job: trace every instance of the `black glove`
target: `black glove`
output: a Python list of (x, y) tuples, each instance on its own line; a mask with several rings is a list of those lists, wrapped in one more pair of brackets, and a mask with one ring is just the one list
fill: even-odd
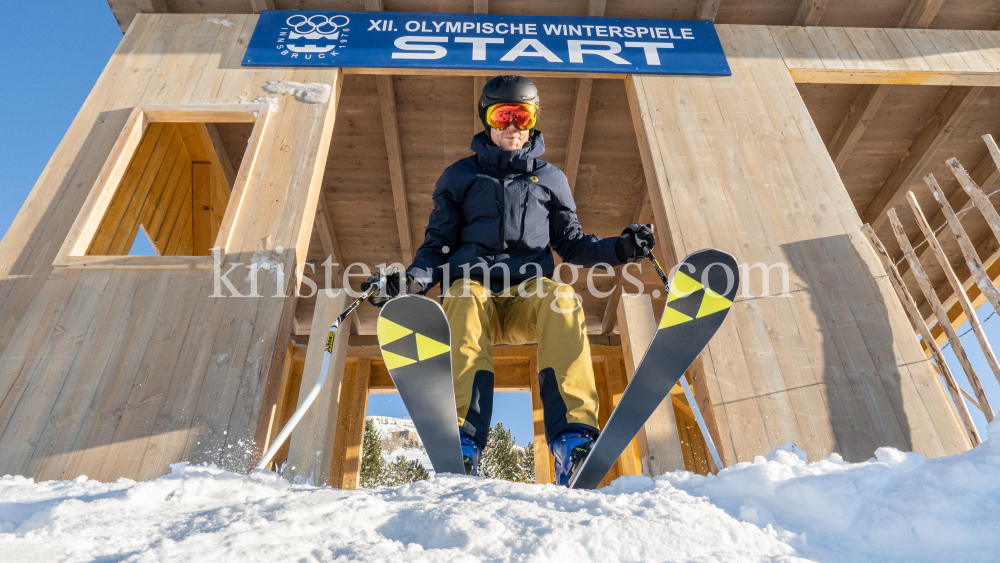
[(380, 308), (391, 299), (402, 294), (408, 294), (415, 293), (414, 289), (417, 285), (412, 277), (406, 275), (404, 271), (391, 267), (378, 271), (361, 284), (361, 290), (366, 291), (373, 285), (377, 283), (383, 276), (387, 279), (385, 285), (369, 297), (368, 301), (373, 305)]
[(645, 259), (645, 255), (640, 245), (640, 241), (646, 245), (651, 251), (655, 245), (655, 238), (653, 232), (653, 225), (648, 224), (633, 223), (626, 227), (616, 243), (615, 251), (619, 260), (624, 263), (632, 263), (639, 262)]

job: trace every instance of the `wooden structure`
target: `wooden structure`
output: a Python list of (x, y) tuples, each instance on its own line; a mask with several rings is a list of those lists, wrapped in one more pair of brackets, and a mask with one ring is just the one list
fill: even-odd
[[(992, 0), (773, 3), (766, 0), (683, 0), (666, 5), (646, 0), (409, 2), (361, 0), (108, 0), (126, 34), (0, 245), (0, 472), (52, 478), (148, 479), (183, 459), (247, 471), (315, 374), (316, 355), (338, 297), (313, 296), (293, 271), (323, 288), (328, 267), (337, 287), (347, 272), (353, 288), (364, 278), (340, 265), (407, 262), (422, 238), (433, 182), (444, 167), (469, 153), (475, 97), (488, 71), (392, 71), (384, 69), (244, 68), (239, 64), (260, 9), (369, 9), (714, 19), (733, 73), (730, 78), (529, 73), (543, 93), (547, 159), (568, 171), (585, 230), (611, 237), (633, 220), (656, 221), (664, 264), (704, 246), (722, 247), (747, 266), (745, 288), (726, 325), (688, 375), (725, 465), (748, 460), (790, 440), (816, 459), (835, 451), (859, 461), (886, 444), (932, 457), (959, 453), (970, 445), (861, 226), (868, 221), (883, 241), (891, 241), (888, 212), (895, 207), (918, 254), (928, 247), (902, 199), (925, 174), (932, 171), (955, 208), (970, 199), (941, 164), (951, 157), (975, 164), (968, 174), (989, 194), (999, 176), (979, 136), (1000, 133), (996, 102), (1000, 87), (1000, 7)], [(288, 445), (293, 474), (348, 488), (356, 484), (360, 429), (367, 393), (388, 390), (384, 369), (371, 350), (375, 311), (365, 306), (339, 346), (327, 391)], [(595, 279), (595, 295), (579, 280), (601, 380), (603, 417), (624, 385), (648, 314), (630, 310), (620, 295), (637, 289), (620, 272)], [(661, 410), (618, 464), (617, 473), (710, 468), (681, 399)], [(532, 349), (500, 349), (500, 381), (518, 391), (535, 387)], [(962, 222), (990, 280), (1000, 278), (1000, 248), (981, 217)], [(927, 263), (927, 276), (954, 326), (966, 315), (944, 271)], [(940, 243), (973, 306), (984, 302), (956, 242), (943, 237)], [(331, 97), (316, 103), (266, 91), (268, 81), (327, 84)], [(145, 259), (121, 256), (142, 226), (165, 255)], [(177, 237), (157, 231), (158, 212), (178, 226)], [(650, 291), (659, 284), (653, 271), (630, 271)], [(663, 296), (653, 293), (649, 304), (655, 317), (664, 306)], [(933, 314), (926, 299), (914, 303), (927, 322)], [(900, 264), (903, 283), (916, 288), (912, 270)], [(165, 193), (186, 195), (172, 212)], [(885, 252), (898, 263), (903, 251), (890, 245)], [(917, 197), (926, 210), (932, 195), (925, 189)], [(933, 229), (947, 220), (939, 213), (928, 220)]]

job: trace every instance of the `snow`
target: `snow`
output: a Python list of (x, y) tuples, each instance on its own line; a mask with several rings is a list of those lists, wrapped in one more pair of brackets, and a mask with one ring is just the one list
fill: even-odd
[(331, 85), (323, 83), (301, 83), (289, 81), (267, 81), (264, 90), (269, 93), (274, 93), (282, 95), (291, 95), (302, 101), (310, 103), (322, 103), (327, 102), (330, 98), (332, 91)]
[[(241, 476), (215, 468), (175, 464), (170, 474), (148, 482), (102, 483), (85, 479), (36, 483), (23, 477), (0, 477), (0, 552), (4, 561), (207, 561), (230, 562), (261, 561), (770, 561), (908, 561), (996, 561), (1000, 547), (1000, 443), (987, 442), (957, 457), (925, 460), (919, 455), (881, 447), (869, 462), (848, 464), (837, 455), (809, 464), (790, 443), (751, 463), (741, 463), (709, 478), (679, 471), (659, 478), (625, 477), (596, 492), (447, 475), (399, 487), (352, 491), (291, 484), (266, 471)], [(990, 436), (1000, 436), (1000, 422), (993, 422)]]
[(236, 25), (227, 18), (212, 17), (207, 17), (206, 21), (228, 27)]

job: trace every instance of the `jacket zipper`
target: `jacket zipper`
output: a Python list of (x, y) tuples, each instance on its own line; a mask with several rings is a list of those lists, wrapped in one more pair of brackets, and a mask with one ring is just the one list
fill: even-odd
[(528, 204), (528, 200), (530, 192), (528, 187), (526, 185), (524, 199), (522, 203), (522, 212), (520, 229), (520, 233), (518, 242), (519, 246), (523, 241), (525, 230), (526, 212)]
[(499, 242), (499, 246), (497, 250), (498, 253), (502, 252), (503, 250), (505, 240), (504, 237), (504, 213), (499, 200), (495, 200), (500, 220), (499, 227), (499, 234), (498, 238)]

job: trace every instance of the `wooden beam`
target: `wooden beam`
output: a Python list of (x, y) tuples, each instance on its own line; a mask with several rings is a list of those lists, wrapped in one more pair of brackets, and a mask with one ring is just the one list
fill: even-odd
[(913, 270), (919, 285), (925, 297), (931, 305), (940, 327), (944, 330), (955, 354), (978, 398), (988, 422), (993, 420), (993, 411), (986, 396), (979, 379), (955, 330), (951, 325), (947, 312), (941, 304), (923, 268), (913, 253), (904, 229), (896, 214), (895, 210), (890, 208), (887, 213), (890, 224), (898, 242)]
[[(643, 463), (652, 477), (685, 468), (683, 456), (671, 400), (669, 395), (655, 410), (638, 433), (639, 443), (639, 453), (643, 459)], [(628, 380), (632, 377), (657, 329), (657, 324), (653, 311), (650, 297), (645, 295), (623, 297), (619, 305), (619, 317), (621, 321), (622, 347)]]
[[(567, 147), (566, 161), (563, 170), (570, 186), (571, 192), (575, 191), (583, 140), (585, 132), (593, 83), (593, 78), (582, 78), (578, 80), (573, 114), (570, 125), (570, 132)], [(606, 0), (588, 0), (588, 17), (604, 17)]]
[(943, 4), (943, 0), (911, 0), (903, 16), (897, 26), (897, 28), (925, 29), (928, 28)]
[[(890, 84), (865, 84), (849, 108), (847, 113), (828, 145), (828, 149), (838, 170), (841, 170), (844, 164), (870, 123), (889, 90)], [(800, 14), (807, 5), (812, 6), (801, 25), (817, 25), (828, 0), (802, 0), (799, 10)], [(897, 27), (927, 28), (930, 23), (929, 19), (925, 24), (921, 18), (912, 25), (908, 25), (908, 16), (921, 0), (913, 0)], [(819, 14), (813, 23), (804, 23), (809, 20), (812, 12), (820, 3)], [(920, 14), (928, 13), (926, 1)], [(935, 11), (940, 7), (940, 0)], [(798, 13), (795, 21), (799, 19)]]
[[(976, 249), (952, 207), (947, 200), (942, 189), (931, 173), (924, 177), (925, 182), (931, 189), (939, 208), (939, 213), (943, 213), (965, 259), (965, 263), (969, 266), (971, 275), (977, 285), (997, 312), (1000, 312), (1000, 293), (987, 276), (985, 267), (979, 257)], [(954, 173), (964, 185), (971, 183), (971, 179), (955, 158), (951, 158), (948, 162)], [(964, 287), (960, 284), (956, 290), (964, 293)], [(994, 212), (992, 205), (987, 202), (983, 201)], [(978, 186), (969, 185), (975, 190)]]
[(552, 484), (553, 478), (551, 454), (547, 442), (545, 431), (543, 404), (540, 397), (540, 384), (538, 376), (537, 358), (530, 358), (529, 363), (529, 383), (531, 396), (533, 435), (533, 448), (535, 464), (535, 484)]
[[(988, 152), (972, 170), (969, 174), (972, 181), (986, 192), (992, 191), (992, 184), (1000, 179), (1000, 172)], [(957, 189), (948, 200), (948, 204), (953, 207), (960, 208), (970, 201), (970, 196), (962, 189)], [(930, 247), (923, 243), (923, 235), (919, 231), (910, 241), (918, 258)], [(932, 228), (936, 229), (944, 224), (946, 219), (943, 211), (939, 209), (929, 221)], [(958, 302), (953, 298), (946, 298), (942, 303), (949, 310)], [(903, 262), (899, 267), (901, 276), (908, 271), (908, 262)], [(981, 261), (988, 267), (997, 257), (993, 255)]]
[[(954, 272), (947, 255), (939, 243), (936, 236), (927, 223), (924, 215), (912, 191), (907, 193), (908, 202), (914, 214), (918, 226), (927, 239), (940, 266), (953, 289), (985, 356), (988, 364), (1000, 383), (1000, 365), (984, 332), (975, 310), (964, 291), (961, 282)], [(946, 316), (943, 322), (949, 322)]]
[(413, 258), (413, 247), (409, 215), (398, 125), (397, 111), (392, 76), (384, 75), (376, 76), (383, 125), (397, 227), (403, 264), (409, 264)]
[(861, 215), (862, 221), (870, 224), (877, 230), (886, 219), (886, 214), (905, 193), (911, 184), (919, 178), (923, 169), (935, 151), (945, 143), (975, 99), (982, 91), (984, 87), (952, 87), (935, 110), (871, 201)]
[(874, 117), (880, 105), (889, 91), (890, 85), (863, 85), (827, 146), (831, 156), (838, 170), (841, 170), (859, 140)]
[(212, 218), (214, 211), (212, 207), (212, 167), (210, 163), (199, 163), (192, 163), (192, 215), (193, 255), (209, 255), (214, 242), (211, 236)]
[[(318, 202), (316, 220), (315, 218), (316, 229), (319, 231), (321, 243), (325, 254), (335, 264), (334, 271), (339, 274), (342, 270), (342, 255), (336, 237), (334, 225), (328, 203), (325, 197), (321, 194)], [(339, 279), (335, 279), (330, 281), (334, 287), (340, 287)]]
[[(602, 334), (609, 334), (613, 332), (617, 319), (618, 304), (622, 294), (623, 271), (624, 265), (617, 268), (613, 291), (609, 297), (602, 318)], [(651, 223), (653, 214), (648, 189), (643, 188), (640, 191), (638, 202), (633, 214), (632, 223), (640, 222), (645, 223)]]
[[(348, 424), (342, 437), (344, 445), (342, 452), (343, 457), (340, 467), (340, 488), (346, 490), (354, 490), (360, 488), (360, 474), (363, 452), (364, 431), (369, 393), (369, 384), (372, 364), (372, 360), (360, 359), (351, 386), (346, 385), (346, 380), (341, 393), (341, 402), (344, 407), (350, 404), (346, 417)], [(349, 398), (344, 396), (350, 392)]]
[(251, 10), (254, 13), (260, 13), (265, 10), (275, 10), (274, 0), (250, 0)]
[[(472, 134), (475, 135), (484, 130), (484, 126), (480, 118), (478, 105), (482, 90), (487, 80), (487, 76), (473, 76), (473, 125)], [(474, 0), (473, 7), (473, 12), (477, 14), (487, 14), (489, 11), (488, 0)]]
[(207, 123), (203, 125), (211, 142), (211, 148), (213, 148), (219, 164), (222, 170), (231, 191), (235, 184), (236, 178), (236, 170), (233, 169), (231, 161), (229, 157), (215, 123)]
[(142, 13), (169, 13), (170, 10), (166, 3), (166, 0), (136, 0), (136, 4)]
[(696, 8), (695, 19), (700, 20), (714, 21), (717, 15), (718, 10), (722, 0), (698, 0)]
[(830, 0), (801, 0), (798, 10), (791, 24), (794, 26), (818, 26)]
[(593, 83), (593, 78), (583, 78), (578, 81), (573, 116), (571, 121), (566, 160), (564, 167), (564, 171), (570, 186), (571, 192), (575, 192), (583, 141)]
[[(319, 395), (291, 434), (287, 466), (285, 476), (289, 478), (300, 476), (318, 485), (330, 483), (332, 465), (332, 454), (336, 440), (340, 390), (342, 384), (350, 334), (353, 327), (349, 324), (342, 325), (335, 341), (326, 381)], [(333, 321), (346, 307), (348, 297), (346, 292), (340, 292), (333, 297), (328, 297), (326, 292), (321, 291), (316, 294), (316, 302), (297, 404), (301, 403), (317, 381), (323, 362), (328, 330)]]
[[(401, 254), (402, 264), (409, 264), (413, 258), (413, 246), (409, 215), (398, 125), (398, 119), (392, 75), (379, 74), (376, 78), (391, 183)], [(369, 11), (383, 11), (383, 0), (365, 0), (365, 8)]]

